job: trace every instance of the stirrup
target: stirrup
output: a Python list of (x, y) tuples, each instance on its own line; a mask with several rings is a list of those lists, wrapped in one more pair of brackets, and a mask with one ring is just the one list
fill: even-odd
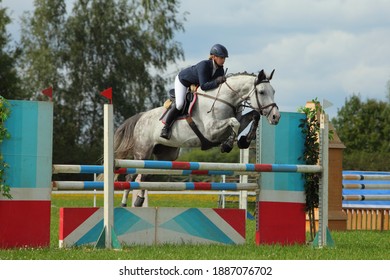
[(170, 129), (168, 127), (164, 126), (161, 132), (160, 137), (161, 137), (168, 140), (170, 139)]

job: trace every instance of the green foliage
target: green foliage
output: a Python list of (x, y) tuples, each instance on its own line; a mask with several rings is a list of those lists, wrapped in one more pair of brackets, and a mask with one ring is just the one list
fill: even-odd
[(0, 96), (7, 98), (13, 98), (17, 97), (21, 94), (20, 89), (20, 82), (15, 68), (16, 60), (20, 54), (20, 49), (12, 49), (9, 45), (10, 39), (10, 35), (6, 31), (6, 26), (12, 21), (7, 14), (7, 10), (4, 8), (0, 8), (0, 86)]
[(358, 95), (354, 95), (347, 99), (343, 107), (339, 110), (336, 118), (331, 120), (340, 138), (346, 147), (344, 154), (343, 169), (357, 170), (388, 171), (390, 164), (390, 104), (387, 102), (379, 101), (372, 99), (367, 99), (364, 103)]
[(240, 150), (236, 147), (234, 147), (232, 151), (229, 153), (221, 153), (220, 148), (216, 147), (209, 150), (203, 151), (198, 148), (196, 149), (191, 149), (181, 153), (178, 159), (180, 161), (206, 162), (218, 162), (235, 163), (239, 162), (239, 156)]
[(387, 100), (390, 104), (390, 80), (388, 81), (387, 82), (386, 87), (387, 91), (386, 98), (387, 96)]
[[(301, 159), (308, 165), (314, 165), (318, 164), (319, 156), (319, 140), (320, 122), (319, 117), (322, 110), (320, 103), (317, 99), (311, 101), (315, 104), (314, 108), (303, 107), (299, 110), (306, 114), (306, 119), (302, 119), (299, 126), (305, 137), (304, 148), (304, 153)], [(314, 212), (317, 207), (318, 209), (319, 201), (319, 182), (321, 174), (317, 173), (303, 173), (302, 175), (305, 181), (304, 186), (306, 198), (306, 202), (305, 209), (308, 214), (310, 223), (310, 231), (311, 239), (313, 240), (316, 232), (315, 225), (315, 219)]]
[(113, 87), (113, 102), (115, 106), (115, 121), (117, 125), (130, 116), (161, 104), (167, 95), (165, 88), (167, 80), (161, 73), (170, 64), (184, 56), (180, 44), (173, 40), (175, 32), (184, 30), (182, 24), (177, 17), (178, 0), (166, 0), (150, 1), (106, 0), (74, 1), (72, 12), (68, 16), (64, 0), (34, 0), (35, 11), (31, 14), (27, 14), (23, 17), (21, 44), (24, 50), (20, 65), (25, 91), (33, 93), (34, 99), (44, 99), (39, 90), (53, 85), (54, 93), (54, 121), (53, 162), (94, 164), (98, 163), (102, 153), (103, 123), (103, 106), (104, 100), (98, 93), (109, 87)]
[[(23, 49), (23, 53), (19, 60), (20, 70), (22, 75), (24, 92), (28, 93), (30, 99), (45, 99), (40, 92), (43, 89), (53, 85), (56, 95), (61, 93), (57, 91), (65, 84), (65, 78), (62, 72), (66, 70), (63, 64), (63, 58), (65, 51), (64, 41), (65, 31), (64, 27), (66, 11), (64, 0), (35, 0), (34, 3), (35, 10), (31, 16), (31, 12), (25, 13), (22, 18), (21, 31), (21, 45)], [(56, 101), (61, 101), (59, 97)]]
[[(0, 97), (0, 145), (6, 139), (10, 138), (10, 135), (4, 125), (5, 121), (9, 118), (10, 112), (9, 104), (6, 99), (4, 99), (1, 95)], [(12, 198), (11, 194), (10, 193), (10, 186), (9, 186), (5, 184), (6, 176), (6, 171), (9, 167), (9, 165), (4, 161), (3, 156), (4, 155), (0, 154), (0, 195), (4, 196), (8, 198)]]

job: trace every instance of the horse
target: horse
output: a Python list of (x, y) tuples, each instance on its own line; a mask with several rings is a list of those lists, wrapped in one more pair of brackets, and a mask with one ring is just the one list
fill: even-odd
[[(268, 76), (262, 69), (257, 75), (245, 73), (230, 74), (224, 83), (214, 90), (203, 91), (198, 87), (195, 94), (196, 100), (190, 113), (183, 119), (176, 120), (171, 129), (172, 134), (169, 140), (159, 137), (164, 124), (161, 119), (167, 109), (163, 106), (139, 113), (127, 119), (119, 126), (114, 135), (114, 153), (116, 159), (128, 159), (145, 160), (150, 159), (172, 161), (176, 160), (179, 154), (180, 148), (187, 147), (191, 148), (200, 147), (204, 150), (220, 145), (222, 152), (229, 152), (232, 148), (237, 137), (248, 125), (252, 123), (247, 135), (240, 138), (237, 142), (238, 148), (248, 148), (250, 143), (256, 136), (256, 130), (261, 115), (266, 117), (271, 125), (277, 125), (280, 118), (279, 108), (274, 100), (275, 91), (270, 82), (275, 70)], [(126, 181), (145, 181), (145, 174), (127, 174)], [(141, 207), (145, 198), (145, 193), (143, 189), (135, 201), (134, 206)], [(121, 206), (126, 207), (129, 190), (124, 190)], [(252, 109), (248, 114), (242, 114), (246, 106)]]

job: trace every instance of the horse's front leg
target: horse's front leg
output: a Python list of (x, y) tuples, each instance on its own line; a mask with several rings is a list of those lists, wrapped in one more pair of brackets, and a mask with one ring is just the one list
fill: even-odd
[(249, 143), (256, 138), (257, 129), (259, 122), (260, 117), (256, 117), (256, 119), (255, 117), (251, 126), (250, 130), (247, 135), (247, 140)]
[(250, 145), (251, 141), (255, 139), (256, 137), (257, 129), (259, 122), (260, 118), (260, 114), (254, 111), (252, 111), (256, 113), (252, 113), (251, 115), (252, 117), (251, 119), (252, 123), (248, 133), (246, 134), (248, 135), (241, 136), (237, 143), (238, 147), (241, 149), (247, 149)]
[[(221, 142), (221, 152), (230, 152), (232, 149), (237, 135), (240, 127), (240, 124), (236, 118), (232, 117), (224, 120), (215, 120), (206, 125), (207, 130), (214, 142), (219, 141)], [(226, 139), (226, 135), (228, 135), (227, 137)]]

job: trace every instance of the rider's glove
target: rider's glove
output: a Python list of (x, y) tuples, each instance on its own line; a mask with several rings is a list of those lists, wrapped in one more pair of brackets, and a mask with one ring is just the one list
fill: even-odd
[(226, 77), (224, 76), (220, 76), (218, 77), (214, 80), (218, 83), (216, 84), (221, 84), (225, 82), (226, 81)]

